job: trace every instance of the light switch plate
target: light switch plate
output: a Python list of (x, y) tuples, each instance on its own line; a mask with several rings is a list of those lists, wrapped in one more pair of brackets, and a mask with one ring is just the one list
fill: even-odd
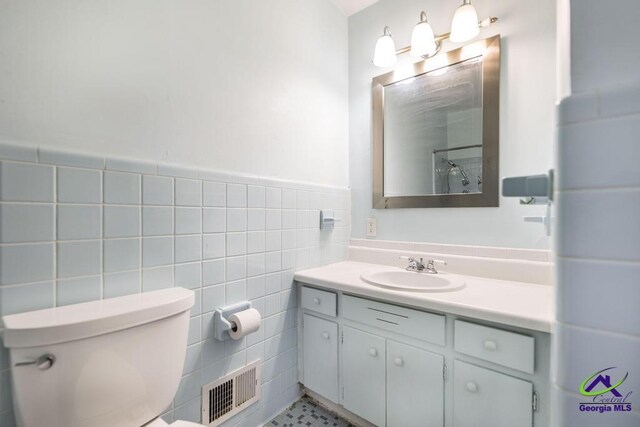
[(367, 218), (366, 225), (366, 236), (369, 237), (376, 237), (377, 233), (377, 222), (375, 218)]

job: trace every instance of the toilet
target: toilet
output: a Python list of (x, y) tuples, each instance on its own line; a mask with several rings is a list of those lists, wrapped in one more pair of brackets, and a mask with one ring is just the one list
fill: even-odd
[[(181, 287), (12, 315), (4, 316), (4, 344), (9, 349), (15, 414), (19, 427), (165, 427), (169, 425), (159, 417), (171, 404), (180, 382), (186, 353), (190, 311), (194, 303), (194, 293)], [(203, 425), (184, 421), (174, 421), (170, 427), (198, 427)]]

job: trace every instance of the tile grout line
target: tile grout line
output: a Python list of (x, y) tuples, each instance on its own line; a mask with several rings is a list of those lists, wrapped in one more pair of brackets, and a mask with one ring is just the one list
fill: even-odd
[[(53, 217), (54, 224), (53, 233), (54, 240), (53, 245), (53, 288), (52, 292), (53, 298), (53, 307), (58, 307), (58, 233), (58, 192), (58, 167), (54, 167), (53, 180), (53, 198), (54, 202)], [(40, 160), (40, 150), (38, 150), (37, 159)]]

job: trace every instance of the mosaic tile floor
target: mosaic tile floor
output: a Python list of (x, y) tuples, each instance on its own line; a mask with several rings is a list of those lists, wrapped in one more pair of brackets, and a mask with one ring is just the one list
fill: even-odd
[(308, 397), (308, 396), (304, 396), (288, 408), (271, 421), (264, 425), (264, 427), (287, 427), (310, 426), (319, 427), (319, 426), (342, 427), (355, 427), (354, 425), (336, 415), (329, 412)]

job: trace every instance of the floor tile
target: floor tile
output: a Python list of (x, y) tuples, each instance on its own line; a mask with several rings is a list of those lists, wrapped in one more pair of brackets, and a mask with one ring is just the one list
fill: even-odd
[(354, 427), (351, 423), (324, 408), (307, 396), (303, 396), (301, 399), (295, 402), (288, 408), (263, 426), (268, 427), (287, 427), (310, 426), (317, 427), (321, 426), (342, 427)]

